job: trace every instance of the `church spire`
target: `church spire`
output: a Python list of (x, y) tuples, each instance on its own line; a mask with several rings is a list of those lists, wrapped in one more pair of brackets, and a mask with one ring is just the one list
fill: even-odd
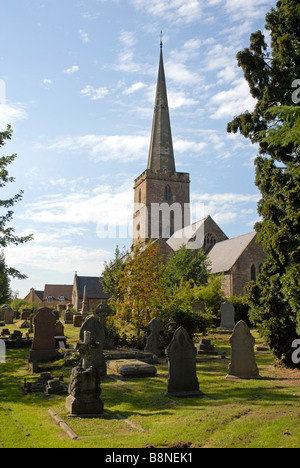
[(160, 50), (160, 56), (155, 105), (153, 122), (151, 140), (148, 164), (148, 170), (154, 173), (161, 172), (174, 173), (176, 172), (173, 148), (171, 129), (167, 93), (162, 50), (162, 37), (161, 35)]

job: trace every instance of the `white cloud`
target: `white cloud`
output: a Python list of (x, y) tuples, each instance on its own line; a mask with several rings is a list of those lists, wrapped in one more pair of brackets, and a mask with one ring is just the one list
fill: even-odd
[(29, 268), (36, 270), (43, 270), (43, 275), (46, 279), (45, 271), (50, 271), (70, 274), (70, 285), (73, 281), (73, 275), (75, 270), (89, 272), (90, 275), (100, 275), (103, 264), (110, 253), (100, 249), (90, 249), (79, 246), (57, 246), (46, 244), (36, 244), (34, 241), (17, 247), (8, 246), (5, 253), (7, 262), (14, 267), (26, 272)]
[(87, 43), (91, 42), (89, 38), (88, 33), (87, 33), (82, 29), (81, 29), (78, 31), (81, 39), (83, 43)]
[(209, 103), (209, 107), (211, 112), (210, 117), (213, 119), (232, 118), (240, 113), (247, 111), (252, 112), (254, 109), (256, 102), (251, 96), (248, 84), (243, 78), (233, 81), (234, 86), (230, 89), (225, 91), (221, 91), (212, 97)]
[(123, 93), (125, 95), (130, 95), (146, 87), (146, 84), (145, 84), (141, 82), (136, 82), (138, 83), (135, 83), (130, 87), (126, 89)]
[(230, 16), (231, 21), (238, 21), (242, 19), (249, 19), (253, 20), (259, 18), (263, 18), (268, 10), (268, 8), (274, 6), (274, 0), (226, 0), (225, 7), (226, 11)]
[(205, 216), (210, 215), (217, 223), (224, 224), (229, 224), (235, 222), (241, 222), (247, 214), (252, 213), (256, 210), (257, 203), (261, 197), (257, 194), (242, 194), (229, 192), (227, 193), (217, 193), (213, 194), (205, 193), (200, 193), (194, 192), (191, 196), (193, 207), (195, 204), (195, 209), (196, 213), (200, 213), (201, 208)]
[(16, 121), (21, 120), (27, 119), (28, 117), (24, 104), (18, 103), (12, 104), (0, 103), (0, 126), (6, 128), (7, 124), (13, 125)]
[(65, 70), (64, 71), (65, 74), (72, 74), (78, 72), (79, 68), (79, 66), (73, 65), (73, 66)]
[(107, 88), (105, 87), (95, 88), (92, 86), (91, 85), (87, 85), (85, 88), (80, 91), (81, 94), (85, 96), (90, 98), (92, 100), (99, 100), (104, 98), (109, 92)]
[(187, 97), (183, 91), (177, 91), (170, 89), (168, 96), (169, 105), (170, 109), (177, 109), (186, 106), (190, 107), (198, 104), (198, 101), (197, 101), (192, 98)]
[(199, 73), (194, 72), (188, 69), (184, 63), (180, 63), (175, 61), (167, 61), (165, 65), (167, 75), (168, 79), (169, 79), (181, 85), (198, 85), (201, 83), (202, 79)]
[(71, 137), (73, 136), (64, 137), (56, 141), (49, 144), (45, 143), (36, 144), (38, 148), (46, 148), (51, 150), (74, 151), (78, 152), (87, 151), (98, 161), (107, 161), (118, 160), (124, 163), (137, 160), (144, 159), (149, 150), (150, 138), (148, 133), (145, 135), (98, 135), (92, 134), (81, 136)]
[(44, 79), (40, 82), (45, 85), (49, 85), (52, 84), (52, 80), (47, 78)]
[(141, 9), (151, 15), (155, 17), (162, 18), (167, 21), (189, 23), (196, 20), (201, 16), (202, 12), (202, 1), (198, 0), (153, 0), (150, 2), (147, 0), (132, 0), (132, 2), (137, 8)]
[(127, 47), (133, 47), (136, 43), (136, 41), (134, 33), (129, 31), (121, 31), (119, 38), (121, 43)]

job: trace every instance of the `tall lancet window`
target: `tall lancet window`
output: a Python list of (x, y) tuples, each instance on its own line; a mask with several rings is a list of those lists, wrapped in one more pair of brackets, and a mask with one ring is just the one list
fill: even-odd
[(168, 184), (165, 188), (164, 193), (164, 201), (170, 204), (172, 203), (173, 199), (173, 197), (171, 189), (169, 185)]

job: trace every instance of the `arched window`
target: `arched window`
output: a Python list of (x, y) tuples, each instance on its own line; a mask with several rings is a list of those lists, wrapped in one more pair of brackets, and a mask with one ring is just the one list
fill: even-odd
[(210, 247), (216, 244), (216, 240), (215, 235), (211, 233), (207, 233), (205, 236), (204, 241), (204, 247), (208, 246), (209, 247)]
[(251, 281), (256, 281), (256, 269), (255, 265), (252, 265), (251, 268)]
[(171, 189), (169, 185), (168, 184), (165, 188), (164, 193), (164, 201), (166, 201), (168, 203), (172, 203), (172, 198), (173, 198)]

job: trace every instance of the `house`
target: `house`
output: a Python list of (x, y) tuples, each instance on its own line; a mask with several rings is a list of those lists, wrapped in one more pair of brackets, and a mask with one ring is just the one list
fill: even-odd
[(85, 299), (85, 305), (88, 311), (96, 308), (100, 304), (107, 301), (109, 299), (109, 295), (105, 292), (102, 286), (101, 279), (99, 276), (79, 276), (75, 273), (73, 286), (72, 289), (72, 300), (73, 306), (78, 313), (81, 309), (83, 300)]
[(43, 299), (44, 291), (38, 290), (33, 289), (35, 288), (31, 288), (29, 294), (23, 299), (25, 300), (32, 303), (39, 304), (37, 305), (42, 305), (43, 301)]
[(46, 284), (44, 289), (43, 300), (43, 307), (49, 307), (49, 306), (57, 308), (58, 304), (62, 308), (66, 308), (67, 304), (72, 302), (72, 293), (73, 285), (58, 285)]

